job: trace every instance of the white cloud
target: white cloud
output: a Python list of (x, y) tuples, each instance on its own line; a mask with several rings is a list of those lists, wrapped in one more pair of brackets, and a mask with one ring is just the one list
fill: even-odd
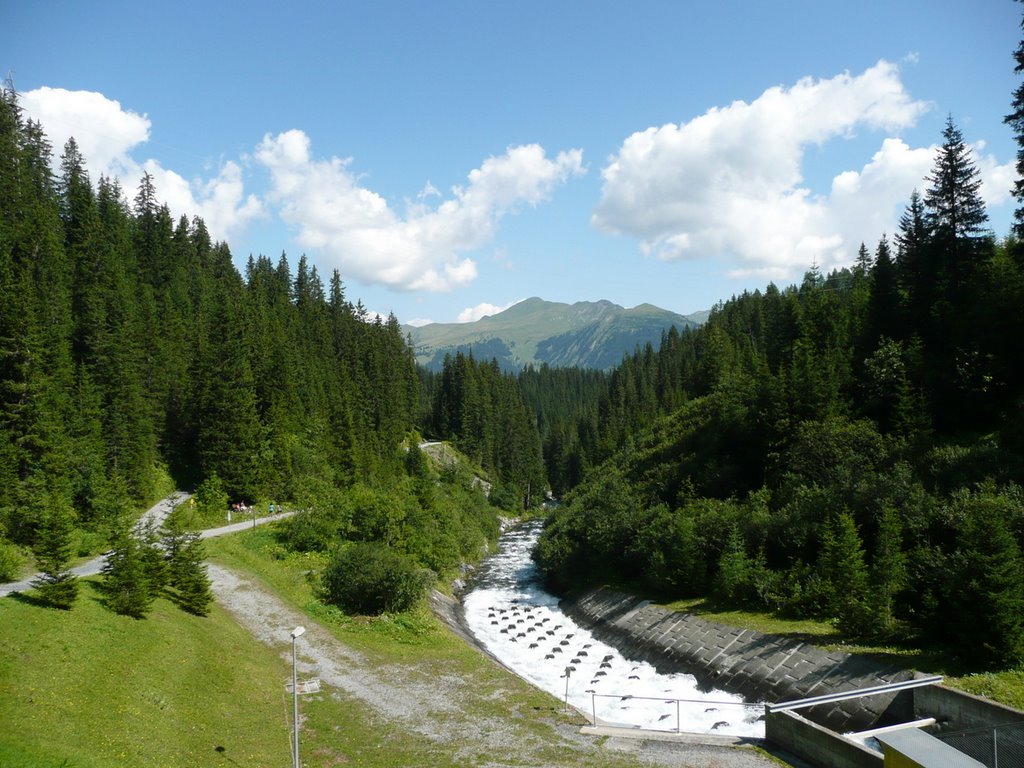
[(350, 168), (351, 160), (334, 157), (320, 161), (311, 158), (309, 137), (298, 129), (274, 136), (268, 134), (257, 148), (256, 159), (271, 171), (273, 187), (272, 199), (279, 204), (282, 218), (298, 229), (298, 240), (303, 247), (317, 250), (322, 261), (333, 261), (344, 274), (369, 284), (381, 284), (400, 290), (444, 291), (471, 283), (477, 276), (476, 262), (462, 254), (475, 250), (493, 238), (500, 220), (523, 204), (534, 206), (546, 200), (556, 185), (584, 172), (580, 149), (561, 153), (549, 160), (541, 147), (535, 144), (509, 148), (503, 156), (487, 158), (479, 168), (469, 172), (467, 186), (453, 188), (450, 197), (430, 206), (425, 200), (438, 195), (430, 183), (402, 217), (379, 194), (362, 186)]
[(804, 149), (837, 137), (851, 137), (857, 128), (892, 131), (911, 126), (928, 106), (910, 98), (901, 83), (897, 66), (883, 60), (860, 75), (843, 74), (828, 80), (802, 79), (790, 88), (772, 87), (751, 103), (738, 101), (726, 107), (713, 109), (687, 123), (651, 128), (628, 137), (601, 173), (605, 182), (591, 222), (604, 232), (637, 236), (645, 253), (664, 259), (730, 257), (738, 263), (732, 274), (784, 278), (816, 261), (823, 268), (848, 260), (863, 237), (863, 211), (888, 211), (879, 218), (892, 222), (892, 207), (906, 202), (913, 187), (921, 187), (921, 163), (930, 164), (929, 150), (912, 150), (897, 139), (888, 139), (862, 171), (839, 174), (833, 182), (832, 196), (812, 193), (803, 183)]
[(228, 239), (246, 226), (252, 219), (263, 215), (263, 205), (255, 195), (245, 196), (241, 167), (231, 160), (222, 164), (214, 178), (189, 181), (173, 170), (165, 168), (154, 158), (138, 162), (132, 155), (149, 139), (151, 123), (148, 117), (123, 108), (120, 103), (96, 92), (43, 87), (19, 95), (19, 101), (27, 116), (39, 121), (53, 146), (55, 171), (59, 173), (60, 156), (68, 139), (74, 136), (94, 183), (102, 175), (119, 180), (130, 202), (145, 171), (152, 176), (158, 200), (167, 204), (173, 215), (201, 216), (214, 239)]
[(976, 143), (972, 148), (974, 159), (982, 179), (980, 193), (987, 207), (1000, 205), (1010, 199), (1012, 194), (1012, 189), (1018, 177), (1015, 159), (1001, 165), (993, 154), (982, 154), (986, 144), (982, 141)]
[(137, 171), (138, 166), (130, 156), (131, 150), (148, 140), (151, 124), (147, 116), (123, 109), (118, 101), (112, 100), (99, 93), (87, 91), (70, 91), (59, 88), (43, 87), (19, 94), (19, 102), (27, 116), (40, 122), (53, 146), (55, 158), (59, 158), (68, 139), (73, 135), (95, 181), (101, 175), (125, 179), (126, 171)]
[(472, 307), (464, 309), (459, 313), (456, 322), (459, 323), (465, 323), (474, 322), (483, 318), (483, 317), (495, 315), (508, 309), (523, 300), (518, 299), (501, 306), (484, 302)]
[(227, 161), (220, 168), (217, 176), (208, 180), (197, 180), (191, 183), (172, 170), (165, 169), (156, 160), (147, 160), (142, 168), (152, 176), (158, 199), (167, 204), (173, 214), (198, 215), (203, 219), (212, 236), (217, 239), (230, 240), (232, 236), (240, 232), (253, 219), (262, 217), (265, 213), (263, 203), (254, 195), (245, 196), (241, 167), (233, 161)]
[(432, 324), (436, 321), (426, 318), (413, 318), (405, 323), (405, 325), (416, 327), (421, 327), (427, 325)]

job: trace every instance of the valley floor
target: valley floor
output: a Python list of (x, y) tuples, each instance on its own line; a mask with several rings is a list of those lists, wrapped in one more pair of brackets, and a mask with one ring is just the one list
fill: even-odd
[[(559, 766), (622, 764), (687, 766), (707, 768), (766, 768), (779, 764), (757, 750), (670, 741), (650, 741), (612, 736), (599, 739), (579, 733), (580, 724), (542, 711), (507, 711), (501, 716), (485, 713), (503, 693), (413, 652), (410, 662), (381, 665), (343, 644), (335, 635), (252, 580), (216, 564), (208, 568), (218, 603), (259, 641), (290, 656), (290, 631), (301, 624), (307, 630), (296, 643), (300, 679), (318, 676), (323, 684), (323, 694), (344, 700), (354, 700), (379, 720), (384, 731), (399, 727), (423, 742), (425, 765), (431, 765), (431, 753), (451, 754), (456, 764), (482, 766), (528, 765)], [(548, 727), (537, 730), (537, 718)]]

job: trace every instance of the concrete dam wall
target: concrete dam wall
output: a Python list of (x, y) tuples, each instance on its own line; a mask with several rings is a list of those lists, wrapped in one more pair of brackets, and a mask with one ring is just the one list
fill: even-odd
[[(801, 642), (754, 631), (724, 626), (687, 613), (673, 612), (628, 595), (601, 588), (562, 601), (563, 611), (629, 653), (665, 672), (687, 672), (696, 676), (700, 684), (741, 694), (750, 701), (779, 702), (904, 681), (914, 677), (910, 671), (891, 668), (839, 652), (826, 652)], [(907, 719), (911, 715), (909, 701), (892, 693), (814, 707), (802, 712), (809, 719), (840, 733), (873, 727)]]

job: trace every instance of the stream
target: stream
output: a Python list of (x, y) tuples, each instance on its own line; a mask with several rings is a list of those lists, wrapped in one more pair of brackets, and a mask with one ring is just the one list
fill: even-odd
[(530, 556), (544, 523), (533, 521), (509, 530), (499, 539), (499, 551), (484, 562), (463, 602), (467, 626), (488, 651), (520, 676), (579, 710), (597, 724), (669, 731), (755, 737), (764, 737), (763, 705), (745, 703), (740, 696), (718, 690), (701, 690), (693, 676), (685, 673), (661, 674), (648, 662), (636, 660), (595, 637), (560, 611), (557, 598), (542, 589), (539, 573)]

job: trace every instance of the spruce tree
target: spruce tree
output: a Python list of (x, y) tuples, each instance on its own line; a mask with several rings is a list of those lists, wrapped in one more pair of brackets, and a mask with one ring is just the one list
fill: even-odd
[(937, 248), (945, 284), (946, 296), (955, 306), (961, 305), (964, 299), (963, 292), (971, 288), (984, 253), (979, 247), (987, 234), (986, 225), (988, 217), (980, 192), (981, 178), (968, 147), (950, 115), (943, 131), (943, 140), (932, 173), (926, 178), (930, 185), (925, 194), (926, 222), (930, 232), (933, 247)]
[(117, 524), (112, 543), (113, 547), (102, 569), (102, 588), (105, 594), (106, 605), (116, 613), (139, 619), (143, 618), (149, 613), (155, 596), (148, 581), (146, 564), (142, 551), (142, 546), (132, 529), (131, 520), (123, 515)]
[(871, 623), (876, 632), (884, 634), (891, 631), (895, 621), (896, 595), (905, 587), (907, 575), (906, 558), (902, 550), (902, 527), (900, 519), (894, 509), (887, 507), (879, 520), (872, 562), (870, 569), (870, 586), (869, 603), (872, 610)]
[(927, 248), (938, 268), (938, 290), (930, 313), (934, 319), (933, 332), (924, 338), (933, 413), (936, 422), (948, 430), (974, 423), (990, 407), (985, 389), (992, 374), (983, 341), (985, 336), (984, 303), (988, 265), (992, 256), (993, 240), (986, 229), (987, 215), (980, 193), (981, 178), (961, 134), (950, 117), (943, 132), (944, 141), (939, 151), (924, 200), (930, 237)]
[(868, 308), (868, 319), (866, 325), (868, 329), (870, 348), (874, 349), (882, 337), (897, 338), (900, 331), (899, 297), (894, 266), (892, 261), (887, 238), (883, 236), (877, 247), (874, 263), (871, 273), (871, 291)]
[(74, 513), (60, 494), (51, 491), (47, 495), (46, 506), (38, 535), (36, 550), (36, 560), (41, 574), (31, 583), (45, 603), (57, 608), (70, 609), (76, 600), (78, 592), (78, 578), (70, 570), (72, 555), (72, 538), (74, 527)]
[[(1024, 81), (1014, 90), (1011, 105), (1012, 111), (1004, 118), (1004, 122), (1011, 127), (1018, 147), (1016, 157), (1017, 178), (1014, 183), (1012, 192), (1018, 203), (1018, 207), (1014, 211), (1013, 233), (1019, 241), (1024, 241)], [(1018, 75), (1024, 74), (1024, 38), (1013, 53), (1015, 63), (1014, 72)], [(1024, 16), (1020, 26), (1024, 31)]]
[(931, 336), (931, 309), (934, 299), (939, 275), (937, 266), (931, 258), (928, 246), (930, 235), (923, 202), (917, 189), (912, 192), (908, 206), (901, 217), (895, 238), (897, 246), (896, 269), (897, 278), (905, 308), (905, 315), (908, 321), (907, 327), (900, 335), (900, 339), (908, 339), (915, 335), (923, 340)]
[(841, 630), (854, 636), (863, 634), (870, 625), (867, 600), (868, 596), (868, 574), (862, 542), (853, 518), (849, 513), (844, 512), (837, 515), (827, 523), (822, 533), (822, 542), (818, 560), (819, 570), (824, 577), (828, 588), (827, 609)]
[(990, 484), (986, 484), (977, 494), (962, 493), (953, 503), (964, 519), (957, 540), (958, 549), (947, 588), (948, 592), (943, 610), (957, 617), (958, 630), (952, 640), (963, 655), (986, 664), (1011, 667), (1024, 662), (1024, 559), (1019, 545), (1011, 530), (1008, 518), (1019, 514), (1019, 509), (1012, 509)]
[(199, 532), (186, 530), (180, 525), (172, 521), (163, 531), (163, 549), (167, 555), (168, 586), (176, 592), (176, 600), (180, 607), (190, 613), (200, 616), (207, 615), (213, 599), (210, 582), (204, 561), (205, 556)]

